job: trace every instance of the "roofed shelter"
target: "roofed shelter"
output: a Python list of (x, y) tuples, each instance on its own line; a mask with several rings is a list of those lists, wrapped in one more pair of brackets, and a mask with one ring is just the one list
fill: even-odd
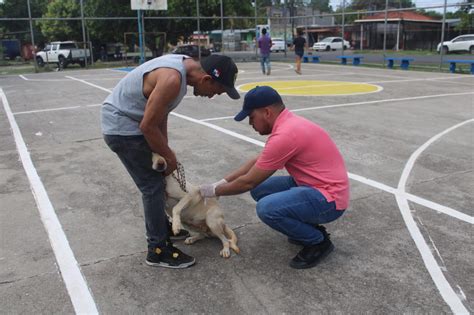
[[(411, 11), (393, 11), (387, 13), (386, 48), (388, 49), (401, 50), (399, 49), (410, 50), (422, 49), (425, 50), (436, 50), (436, 46), (440, 42), (442, 25), (442, 21)], [(383, 49), (383, 42), (385, 22), (385, 13), (382, 12), (353, 21), (355, 25), (360, 25), (360, 36), (359, 41), (361, 41), (364, 49)]]

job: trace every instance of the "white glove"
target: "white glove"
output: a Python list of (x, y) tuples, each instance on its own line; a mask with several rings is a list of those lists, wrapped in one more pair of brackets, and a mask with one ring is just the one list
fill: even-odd
[(222, 184), (224, 184), (228, 183), (226, 179), (222, 179), (217, 182), (216, 182), (212, 184), (216, 187)]
[(224, 179), (222, 179), (212, 184), (205, 184), (200, 186), (200, 192), (201, 196), (205, 198), (209, 198), (216, 197), (215, 190), (218, 185), (229, 183)]
[(215, 193), (215, 188), (214, 184), (204, 184), (199, 187), (201, 196), (205, 198), (211, 198), (216, 196)]

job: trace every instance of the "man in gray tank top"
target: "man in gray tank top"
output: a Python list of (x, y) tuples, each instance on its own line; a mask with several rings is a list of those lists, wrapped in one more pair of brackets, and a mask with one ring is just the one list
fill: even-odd
[[(168, 145), (167, 126), (169, 112), (176, 108), (186, 94), (188, 85), (194, 87), (194, 96), (206, 96), (210, 98), (217, 94), (227, 93), (232, 99), (238, 99), (240, 95), (234, 86), (238, 70), (231, 58), (220, 55), (211, 55), (199, 63), (188, 56), (172, 54), (153, 59), (139, 66), (125, 76), (117, 85), (104, 102), (101, 112), (101, 126), (105, 141), (112, 151), (117, 154), (142, 194), (148, 247), (146, 264), (171, 268), (186, 268), (196, 263), (194, 258), (182, 252), (171, 243), (169, 223), (165, 211), (165, 177), (177, 169), (176, 156)], [(167, 160), (167, 168), (163, 173), (152, 170), (151, 155), (155, 151)]]

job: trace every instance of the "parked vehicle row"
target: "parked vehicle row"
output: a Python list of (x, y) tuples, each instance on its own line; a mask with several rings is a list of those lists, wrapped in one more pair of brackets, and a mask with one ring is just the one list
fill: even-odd
[[(40, 68), (47, 63), (56, 63), (61, 68), (66, 68), (68, 64), (78, 64), (83, 68), (86, 63), (86, 58), (90, 58), (90, 51), (87, 49), (78, 48), (76, 43), (72, 41), (57, 41), (46, 45), (44, 49), (36, 53), (36, 60)], [(451, 40), (438, 44), (437, 49), (438, 53), (442, 50), (444, 54), (459, 52), (467, 52), (474, 55), (474, 34), (467, 34), (458, 36)], [(341, 37), (327, 37), (315, 43), (311, 48), (315, 51), (330, 51), (346, 49), (350, 49), (350, 43)], [(178, 46), (171, 52), (175, 54), (183, 54), (194, 58), (198, 57), (199, 53), (198, 45), (190, 44)], [(283, 38), (272, 38), (272, 44), (271, 51), (275, 52), (286, 51), (285, 42)], [(209, 56), (213, 51), (203, 46), (200, 49), (201, 57)]]

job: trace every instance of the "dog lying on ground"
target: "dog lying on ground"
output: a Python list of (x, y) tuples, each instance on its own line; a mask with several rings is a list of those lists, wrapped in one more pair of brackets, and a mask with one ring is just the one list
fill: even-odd
[[(174, 173), (169, 175), (165, 178), (166, 182), (166, 189), (167, 201), (166, 212), (172, 219), (172, 230), (174, 234), (178, 234), (183, 225), (190, 233), (190, 236), (184, 242), (188, 245), (206, 237), (217, 237), (222, 241), (223, 249), (219, 252), (222, 257), (227, 258), (231, 256), (230, 249), (237, 253), (241, 252), (237, 246), (237, 238), (234, 232), (225, 224), (222, 211), (220, 209), (216, 198), (206, 198), (206, 200), (200, 195), (198, 187), (186, 184), (183, 190), (179, 181), (178, 182), (179, 175), (176, 170)], [(166, 169), (166, 160), (158, 154), (153, 153), (152, 158), (152, 168), (158, 171), (162, 171)]]

